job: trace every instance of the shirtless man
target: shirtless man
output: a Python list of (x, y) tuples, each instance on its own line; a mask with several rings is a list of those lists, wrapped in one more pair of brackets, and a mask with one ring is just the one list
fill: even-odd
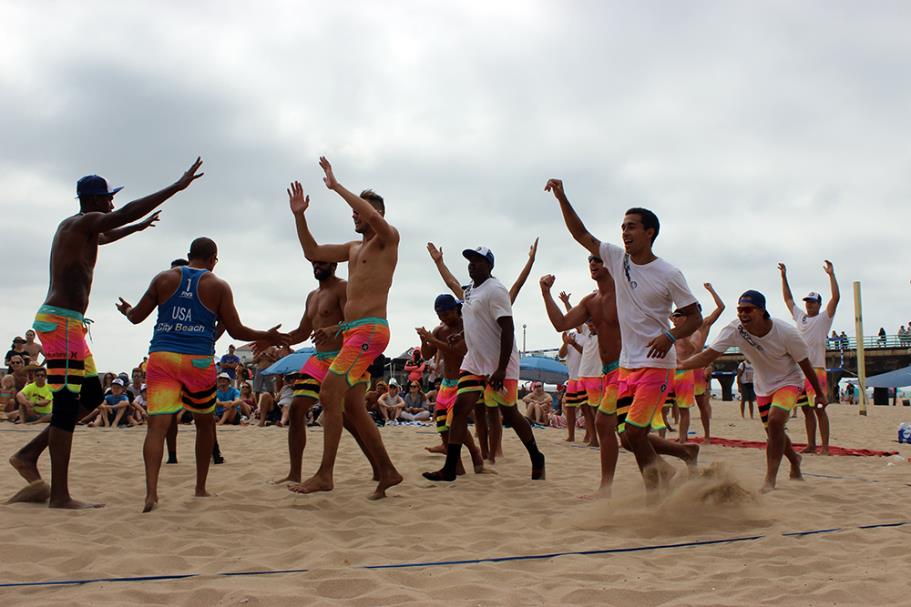
[(20, 501), (42, 501), (48, 498), (47, 487), (38, 473), (37, 460), (45, 448), (49, 448), (51, 459), (50, 507), (77, 509), (98, 507), (102, 505), (77, 501), (70, 496), (68, 486), (68, 467), (75, 423), (86, 414), (80, 414), (80, 407), (90, 412), (103, 400), (103, 393), (92, 356), (85, 339), (87, 331), (84, 315), (88, 305), (99, 245), (107, 244), (152, 226), (158, 219), (157, 211), (139, 223), (127, 225), (142, 218), (202, 175), (196, 172), (203, 163), (198, 159), (175, 184), (114, 210), (113, 197), (121, 188), (111, 188), (104, 178), (94, 175), (81, 178), (77, 184), (81, 212), (62, 221), (54, 237), (51, 250), (49, 290), (44, 305), (39, 309), (33, 326), (44, 350), (49, 385), (55, 394), (51, 425), (11, 457), (10, 462), (30, 485), (12, 499)]
[[(341, 348), (330, 366), (320, 389), (320, 401), (323, 407), (324, 449), (320, 466), (316, 474), (300, 484), (288, 487), (293, 491), (303, 493), (333, 490), (333, 472), (343, 425), (343, 409), (348, 392), (359, 403), (364, 401), (364, 394), (370, 380), (368, 368), (376, 357), (382, 354), (388, 344), (387, 299), (397, 261), (399, 232), (384, 219), (385, 207), (382, 197), (370, 190), (363, 191), (360, 196), (353, 194), (338, 182), (327, 159), (321, 156), (320, 165), (325, 173), (324, 181), (326, 186), (337, 193), (351, 207), (355, 231), (363, 238), (342, 244), (318, 244), (311, 233), (305, 215), (310, 203), (299, 182), (294, 182), (288, 192), (300, 242), (307, 260), (334, 263), (349, 261), (349, 276), (343, 322), (338, 325), (343, 337)], [(358, 432), (370, 445), (374, 436), (377, 443), (370, 449), (380, 469), (380, 478), (371, 499), (383, 498), (388, 488), (400, 483), (403, 479), (391, 462), (376, 428), (369, 416), (359, 407), (352, 407), (351, 420)]]
[[(586, 394), (579, 382), (579, 369), (581, 362), (581, 356), (583, 348), (581, 342), (583, 338), (578, 331), (563, 331), (562, 336), (563, 343), (558, 355), (564, 360), (568, 371), (568, 376), (563, 407), (566, 419), (567, 431), (566, 442), (575, 442), (576, 413), (579, 407), (586, 404)], [(568, 294), (561, 292), (560, 296), (568, 312), (572, 308)], [(587, 426), (587, 433), (591, 433), (593, 429)]]
[[(815, 371), (819, 385), (825, 392), (828, 401), (828, 388), (825, 356), (827, 335), (831, 327), (840, 298), (840, 291), (834, 272), (833, 264), (829, 260), (825, 260), (823, 269), (829, 277), (831, 296), (824, 310), (822, 307), (822, 297), (819, 293), (811, 292), (803, 299), (805, 310), (801, 310), (795, 303), (788, 281), (786, 268), (783, 262), (779, 264), (784, 300), (795, 322), (797, 329), (808, 346), (811, 363)], [(798, 407), (804, 412), (807, 437), (807, 445), (802, 452), (809, 453), (816, 453), (816, 429), (818, 424), (823, 455), (829, 455), (829, 445), (830, 427), (825, 405), (813, 407), (814, 387), (806, 381), (798, 402)]]
[[(494, 464), (497, 456), (502, 456), (502, 425), (499, 407), (485, 407), (480, 399), (474, 408), (475, 429), (483, 457)], [(444, 263), (442, 250), (429, 241), (427, 249), (445, 283), (450, 289), (457, 299), (462, 300), (464, 296), (464, 291), (462, 286)], [(537, 237), (529, 250), (527, 261), (509, 290), (510, 303), (514, 303), (518, 295), (525, 283), (535, 262), (539, 239)]]
[(473, 282), (465, 288), (463, 307), (464, 335), (467, 351), (461, 365), (445, 465), (441, 470), (422, 473), (426, 479), (436, 481), (454, 481), (463, 441), (466, 433), (468, 415), (481, 395), (486, 406), (500, 408), (504, 420), (509, 423), (528, 451), (532, 467), (532, 480), (545, 479), (545, 457), (538, 449), (530, 424), (516, 409), (519, 368), (519, 356), (514, 337), (514, 324), (509, 294), (504, 285), (490, 274), (494, 266), (494, 254), (485, 247), (464, 250), (463, 255), (468, 261), (468, 272)]
[[(695, 465), (697, 452), (687, 452), (684, 445), (675, 445), (649, 435), (650, 429), (664, 427), (661, 410), (668, 384), (676, 364), (676, 355), (672, 348), (674, 342), (690, 336), (701, 326), (702, 320), (697, 301), (690, 291), (680, 270), (654, 255), (652, 248), (660, 228), (657, 216), (645, 208), (632, 208), (626, 212), (621, 227), (623, 247), (602, 242), (589, 233), (566, 197), (562, 181), (551, 178), (544, 187), (555, 196), (570, 234), (614, 277), (615, 310), (623, 345), (621, 354), (617, 403), (617, 429), (623, 434), (624, 444), (635, 454), (647, 491), (650, 495), (671, 472), (660, 466), (656, 445), (671, 449), (678, 447), (685, 449), (679, 453), (691, 465)], [(686, 318), (678, 327), (669, 330), (667, 322), (674, 304)]]
[[(22, 344), (23, 350), (30, 356), (30, 364), (35, 365), (39, 365), (38, 360), (38, 355), (43, 353), (43, 349), (41, 345), (35, 341), (36, 335), (35, 331), (32, 329), (28, 329), (25, 334), (26, 343)], [(42, 361), (39, 366), (44, 366), (46, 361)]]
[[(337, 263), (312, 262), (313, 273), (320, 286), (308, 294), (304, 314), (298, 327), (289, 333), (292, 345), (312, 338), (317, 352), (311, 355), (295, 377), (292, 389), (293, 399), (289, 407), (289, 420), (288, 445), (290, 465), (288, 475), (275, 483), (287, 482), (300, 483), (303, 452), (306, 446), (306, 423), (308, 410), (319, 400), (321, 386), (332, 363), (342, 345), (342, 340), (338, 332), (338, 326), (344, 319), (344, 309), (347, 297), (347, 282), (335, 275)], [(344, 427), (350, 432), (366, 455), (373, 469), (373, 480), (379, 480), (379, 470), (371, 451), (367, 448), (368, 442), (376, 452), (376, 446), (379, 442), (379, 435), (375, 425), (361, 422), (357, 427), (351, 423), (351, 416), (368, 416), (363, 400), (356, 400), (357, 394), (350, 390), (345, 401)], [(368, 431), (367, 442), (358, 433), (358, 426), (366, 427)], [(372, 426), (374, 432), (368, 432)]]
[(785, 431), (791, 410), (795, 408), (805, 379), (813, 386), (817, 405), (825, 405), (826, 398), (810, 361), (807, 346), (796, 329), (783, 321), (771, 318), (766, 309), (766, 299), (759, 291), (750, 290), (743, 293), (738, 301), (736, 319), (723, 329), (714, 343), (707, 349), (678, 363), (678, 368), (685, 369), (703, 368), (722, 355), (729, 347), (737, 346), (753, 366), (758, 408), (768, 437), (766, 453), (767, 469), (762, 491), (766, 492), (775, 489), (778, 470), (783, 454), (791, 464), (791, 479), (801, 480), (801, 457), (795, 452)]
[[(695, 403), (699, 407), (701, 420), (704, 431), (704, 444), (711, 444), (710, 433), (711, 404), (704, 388), (701, 399), (697, 393), (696, 386), (697, 380), (695, 371), (678, 369), (675, 373), (674, 382), (674, 406), (678, 409), (679, 423), (678, 443), (687, 443), (690, 423), (690, 410)], [(674, 343), (678, 361), (688, 358), (704, 350), (710, 328), (718, 319), (725, 309), (724, 304), (710, 283), (704, 283), (704, 287), (711, 295), (715, 303), (715, 310), (705, 317), (699, 329), (690, 337), (678, 340)], [(672, 324), (677, 327), (686, 319), (676, 310), (671, 317)], [(703, 370), (703, 384), (705, 383), (704, 368)]]
[(215, 442), (216, 370), (214, 361), (216, 325), (217, 320), (234, 339), (278, 345), (287, 343), (290, 337), (277, 332), (277, 326), (268, 331), (250, 329), (241, 323), (229, 284), (212, 273), (218, 260), (216, 242), (201, 236), (191, 243), (188, 257), (189, 265), (166, 270), (156, 275), (135, 307), (120, 298), (117, 308), (132, 324), (141, 324), (157, 307), (158, 313), (150, 346), (147, 368), (148, 426), (143, 449), (147, 489), (143, 512), (150, 512), (158, 503), (158, 479), (163, 455), (165, 438), (174, 416), (186, 410), (192, 413), (196, 427), (196, 497), (208, 497), (206, 483), (210, 460)]
[[(453, 408), (456, 400), (458, 379), (462, 361), (467, 351), (464, 339), (464, 329), (461, 313), (462, 305), (451, 294), (441, 294), (435, 299), (434, 308), (440, 321), (439, 325), (429, 333), (423, 326), (416, 329), (421, 341), (421, 354), (426, 360), (440, 353), (443, 363), (443, 379), (436, 396), (434, 415), (437, 430), (440, 434), (443, 442), (443, 450), (431, 448), (427, 451), (446, 453), (453, 416)], [(463, 444), (468, 448), (476, 474), (485, 472), (483, 465), (484, 457), (469, 433), (464, 433)], [(463, 464), (459, 460), (457, 474), (464, 474)]]

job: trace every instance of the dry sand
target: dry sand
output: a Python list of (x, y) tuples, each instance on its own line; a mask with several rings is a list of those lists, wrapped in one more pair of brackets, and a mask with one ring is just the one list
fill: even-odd
[[(834, 445), (899, 450), (904, 459), (806, 456), (806, 482), (788, 481), (785, 467), (775, 493), (757, 496), (764, 467), (763, 450), (703, 446), (699, 476), (689, 480), (680, 464), (677, 484), (659, 507), (645, 509), (641, 481), (631, 454), (621, 453), (613, 499), (589, 503), (576, 498), (596, 487), (598, 451), (563, 442), (564, 431), (549, 429), (535, 432), (548, 460), (548, 481), (532, 483), (525, 451), (510, 431), (505, 434), (506, 457), (496, 467), (498, 475), (466, 476), (451, 485), (432, 485), (419, 472), (437, 468), (443, 459), (422, 450), (439, 440), (430, 428), (388, 427), (380, 431), (406, 481), (378, 503), (364, 499), (372, 489), (369, 467), (350, 438), (344, 437), (332, 493), (299, 497), (268, 481), (287, 472), (285, 429), (245, 427), (218, 430), (227, 464), (211, 468), (209, 488), (217, 497), (193, 499), (192, 428), (181, 427), (179, 465), (163, 466), (160, 509), (143, 516), (142, 428), (112, 431), (77, 429), (70, 481), (75, 497), (105, 500), (106, 509), (67, 513), (29, 504), (0, 505), (4, 527), (0, 551), (0, 583), (42, 582), (34, 587), (0, 587), (1, 605), (422, 605), (446, 603), (456, 605), (909, 605), (911, 525), (863, 529), (859, 527), (911, 520), (911, 447), (895, 442), (898, 422), (911, 420), (911, 408), (875, 408), (863, 419), (852, 406), (830, 406)], [(714, 426), (717, 436), (761, 440), (760, 421), (741, 420), (734, 404), (716, 402)], [(39, 430), (0, 424), (0, 453), (10, 454)], [(483, 559), (564, 553), (540, 559), (376, 569), (365, 566)], [(106, 581), (66, 586), (45, 584), (53, 581), (183, 575), (195, 577), (148, 581)], [(0, 496), (10, 496), (23, 485), (10, 467), (0, 474)], [(318, 429), (305, 456), (304, 473), (314, 470), (323, 438)], [(803, 418), (789, 423), (792, 438), (803, 440)], [(650, 547), (643, 550), (589, 554), (579, 552)], [(740, 541), (689, 546), (672, 545), (727, 539)], [(820, 529), (838, 530), (803, 536), (785, 534)], [(278, 572), (266, 575), (228, 576), (232, 572)]]

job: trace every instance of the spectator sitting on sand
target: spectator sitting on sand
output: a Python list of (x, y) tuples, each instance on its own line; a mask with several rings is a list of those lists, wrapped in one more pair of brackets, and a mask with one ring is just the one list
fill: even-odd
[(399, 385), (393, 377), (389, 382), (387, 392), (379, 396), (378, 401), (379, 409), (386, 423), (391, 423), (396, 421), (405, 407), (405, 401), (399, 394)]
[(369, 415), (371, 416), (376, 424), (382, 426), (385, 424), (385, 418), (380, 409), (378, 402), (379, 396), (383, 394), (387, 391), (387, 385), (381, 381), (377, 381), (374, 388), (365, 393), (365, 405)]
[(14, 379), (16, 392), (21, 391), (29, 381), (29, 374), (26, 365), (25, 360), (21, 354), (13, 354), (10, 358), (8, 363), (9, 373)]
[(234, 424), (239, 424), (240, 418), (240, 407), (242, 403), (240, 391), (233, 386), (233, 379), (228, 373), (223, 371), (217, 377), (216, 403), (215, 416), (217, 421), (217, 425), (223, 425), (227, 423)]
[(416, 381), (409, 382), (409, 389), (403, 399), (405, 405), (399, 416), (402, 419), (406, 421), (428, 421), (432, 416), (432, 405), (428, 406), (431, 403), (421, 389), (421, 385)]
[(98, 408), (98, 414), (95, 420), (89, 425), (93, 427), (101, 426), (104, 427), (117, 427), (123, 423), (130, 426), (136, 425), (132, 417), (129, 413), (132, 408), (132, 403), (124, 388), (124, 381), (119, 377), (113, 380), (111, 388), (111, 394), (105, 396), (104, 401)]
[(530, 422), (544, 425), (548, 425), (552, 407), (552, 398), (544, 391), (542, 382), (532, 382), (532, 391), (522, 399), (526, 406), (525, 416)]
[(16, 400), (16, 396), (17, 392), (13, 375), (8, 374), (0, 378), (0, 419), (11, 419), (7, 416), (15, 412), (15, 417), (18, 417), (18, 404)]
[(47, 375), (45, 369), (40, 368), (35, 371), (35, 381), (26, 385), (16, 396), (18, 407), (18, 415), (15, 423), (50, 423), (53, 400), (53, 393), (46, 383)]
[(5, 355), (5, 365), (12, 370), (10, 364), (12, 357), (17, 355), (20, 356), (23, 362), (23, 366), (29, 365), (31, 360), (29, 354), (25, 351), (24, 346), (26, 340), (19, 336), (16, 336), (13, 340), (11, 348)]
[(140, 392), (133, 401), (133, 417), (137, 424), (142, 424), (148, 419), (147, 387), (144, 383), (140, 385)]

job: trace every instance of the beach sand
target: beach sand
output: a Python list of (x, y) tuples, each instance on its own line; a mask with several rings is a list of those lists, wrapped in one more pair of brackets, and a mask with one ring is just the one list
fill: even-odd
[[(658, 507), (645, 508), (641, 481), (632, 455), (621, 452), (613, 499), (590, 502), (577, 499), (596, 488), (599, 452), (563, 442), (564, 430), (538, 429), (535, 436), (548, 459), (547, 481), (532, 483), (526, 453), (511, 431), (504, 432), (505, 457), (496, 466), (497, 475), (467, 475), (449, 486), (424, 481), (421, 471), (439, 468), (443, 458), (423, 451), (440, 440), (430, 427), (386, 427), (380, 431), (406, 482), (390, 491), (390, 499), (370, 503), (370, 468), (349, 436), (344, 436), (332, 493), (300, 496), (268, 482), (287, 473), (286, 431), (279, 428), (236, 427), (218, 430), (226, 464), (212, 467), (208, 485), (215, 498), (194, 499), (193, 429), (182, 425), (179, 441), (180, 465), (163, 466), (158, 510), (141, 515), (144, 487), (141, 447), (146, 429), (77, 429), (71, 467), (73, 496), (107, 502), (106, 509), (68, 513), (30, 504), (0, 505), (4, 525), (0, 550), (0, 602), (4, 605), (429, 605), (718, 605), (909, 605), (907, 574), (911, 569), (911, 526), (860, 528), (911, 520), (911, 446), (896, 443), (897, 424), (911, 420), (911, 408), (872, 407), (870, 417), (858, 417), (856, 406), (830, 406), (834, 445), (899, 451), (903, 458), (805, 456), (805, 482), (788, 481), (785, 461), (775, 493), (758, 496), (765, 465), (764, 450), (703, 446), (699, 474), (690, 479), (680, 463), (673, 488)], [(760, 421), (741, 420), (735, 403), (715, 402), (714, 434), (727, 438), (763, 440)], [(0, 424), (0, 453), (9, 456), (41, 428)], [(193, 575), (192, 577), (63, 585), (46, 584), (67, 580)], [(322, 433), (316, 428), (304, 460), (305, 474), (313, 471), (322, 448)], [(8, 497), (23, 485), (11, 467), (1, 468), (0, 496)], [(789, 422), (790, 436), (803, 442), (803, 418)], [(456, 562), (550, 554), (549, 558), (460, 563)], [(377, 569), (364, 567), (415, 563), (443, 564)], [(787, 535), (809, 530), (831, 530), (809, 535)], [(47, 456), (41, 460), (42, 475), (48, 475)], [(694, 408), (693, 430), (702, 430)], [(33, 586), (7, 586), (19, 582), (39, 582)], [(682, 546), (716, 539), (732, 541)]]

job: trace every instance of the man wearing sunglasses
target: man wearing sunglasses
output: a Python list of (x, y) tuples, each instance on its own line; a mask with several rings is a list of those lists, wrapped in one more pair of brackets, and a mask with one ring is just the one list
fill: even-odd
[(759, 412), (768, 436), (767, 449), (767, 469), (762, 491), (767, 492), (775, 488), (778, 469), (783, 455), (791, 462), (791, 479), (801, 479), (801, 456), (797, 454), (785, 432), (785, 427), (791, 411), (795, 408), (806, 378), (815, 391), (816, 406), (826, 405), (826, 399), (810, 361), (807, 346), (796, 329), (786, 322), (771, 318), (766, 309), (766, 298), (758, 291), (750, 290), (743, 293), (738, 301), (737, 312), (738, 318), (725, 327), (709, 348), (678, 363), (680, 369), (703, 368), (719, 357), (730, 347), (738, 347), (753, 367), (753, 377)]

